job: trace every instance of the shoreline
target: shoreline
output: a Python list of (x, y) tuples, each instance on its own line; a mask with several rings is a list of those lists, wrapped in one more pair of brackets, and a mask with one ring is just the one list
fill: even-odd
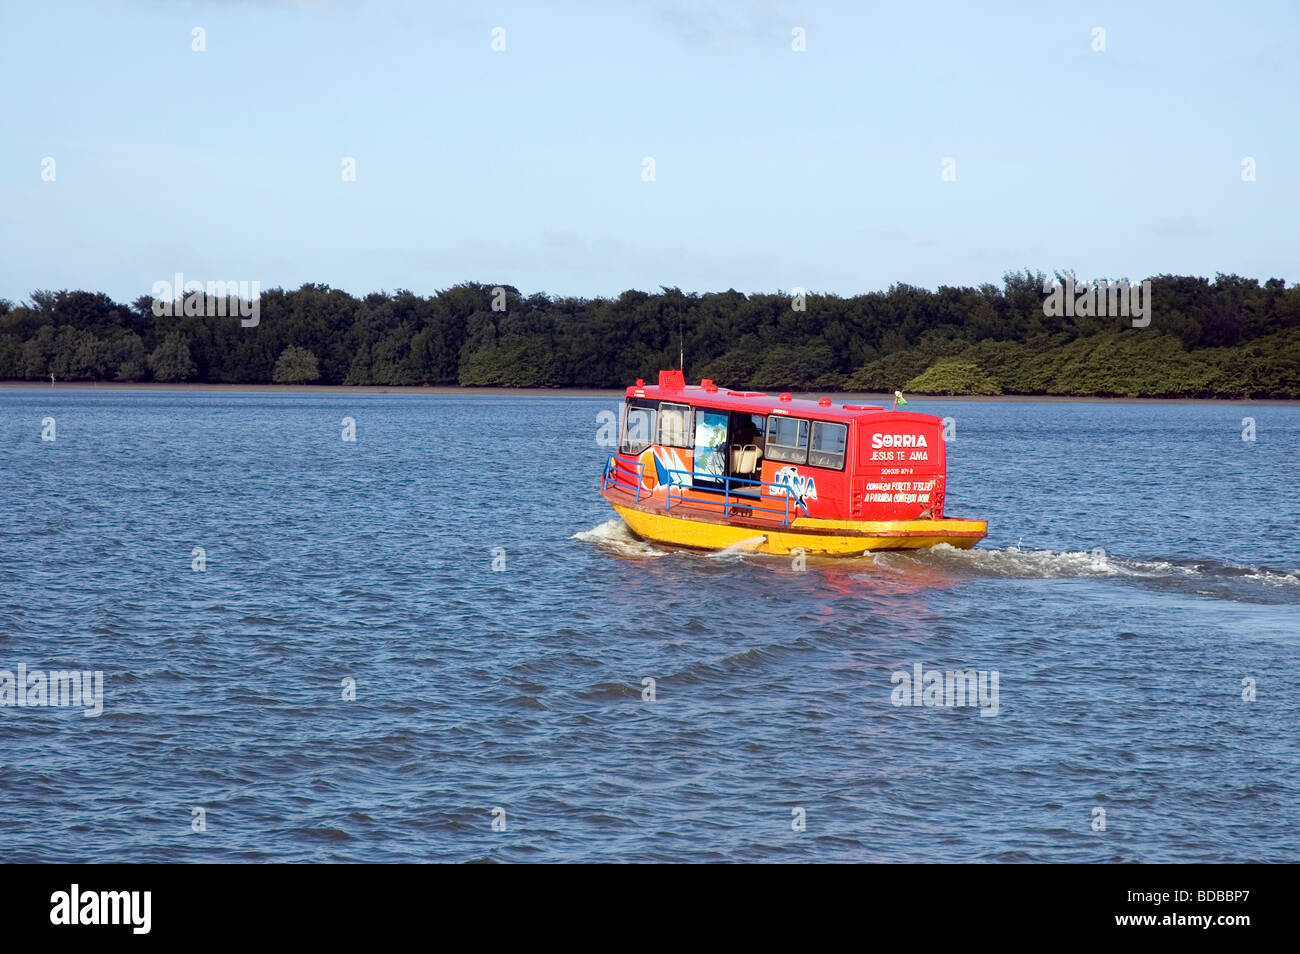
[[(73, 391), (124, 391), (327, 394), (373, 394), (380, 395), (560, 398), (622, 398), (625, 394), (625, 389), (463, 387), (451, 385), (378, 386), (193, 383), (123, 382), (60, 382), (50, 385), (34, 381), (0, 381), (0, 390)], [(917, 394), (909, 398), (909, 403), (990, 402), (1013, 403), (1090, 403), (1161, 404), (1215, 404), (1241, 406), (1300, 406), (1300, 399), (1206, 398), (1164, 398), (1064, 395), (973, 395), (951, 396)], [(789, 392), (797, 398), (827, 397), (842, 401), (892, 404), (893, 395), (882, 393), (829, 391), (825, 392)]]

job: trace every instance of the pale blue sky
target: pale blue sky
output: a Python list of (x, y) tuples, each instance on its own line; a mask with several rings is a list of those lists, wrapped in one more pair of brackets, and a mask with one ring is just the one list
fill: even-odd
[[(688, 291), (806, 289), (851, 295), (903, 281), (928, 287), (998, 281), (1005, 270), (1074, 268), (1081, 278), (1227, 272), (1300, 281), (1299, 15), (1293, 3), (1011, 3), (695, 2), (443, 3), (110, 1), (0, 5), (7, 88), (0, 107), (0, 296), (21, 301), (35, 288), (87, 287), (128, 301), (178, 270), (195, 280), (260, 280), (263, 288), (321, 282), (357, 293), (403, 287), (425, 294), (467, 279), (582, 297), (677, 285)], [(357, 182), (341, 181), (344, 156), (356, 157)], [(491, 51), (492, 28), (506, 28), (506, 52)], [(1240, 179), (1245, 156), (1257, 160), (1257, 182)], [(791, 51), (793, 28), (806, 29), (807, 52)], [(191, 51), (193, 27), (206, 30), (206, 53)], [(941, 181), (943, 157), (956, 159), (956, 182)], [(655, 158), (657, 182), (642, 181), (644, 156)], [(1092, 29), (1106, 29), (1106, 52), (1092, 51)], [(56, 160), (54, 183), (40, 178), (45, 156)]]

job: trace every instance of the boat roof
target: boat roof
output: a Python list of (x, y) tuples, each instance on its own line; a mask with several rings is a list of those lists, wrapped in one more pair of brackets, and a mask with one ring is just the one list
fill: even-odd
[[(660, 371), (658, 385), (649, 385), (640, 379), (626, 390), (626, 397), (685, 403), (695, 406), (765, 415), (782, 414), (832, 421), (853, 421), (882, 414), (894, 416), (911, 415), (916, 412), (886, 411), (882, 406), (835, 402), (828, 398), (812, 399), (796, 398), (788, 393), (770, 394), (765, 392), (736, 390), (719, 386), (709, 379), (702, 379), (699, 385), (685, 385), (682, 371)], [(928, 415), (915, 414), (920, 417), (932, 417)]]

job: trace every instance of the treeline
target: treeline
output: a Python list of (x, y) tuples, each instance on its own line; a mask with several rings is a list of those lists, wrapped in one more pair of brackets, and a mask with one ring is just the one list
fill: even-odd
[(451, 384), (512, 387), (618, 387), (676, 365), (682, 347), (689, 378), (710, 377), (726, 385), (761, 389), (890, 391), (896, 388), (939, 394), (1059, 394), (1300, 398), (1300, 288), (1228, 275), (1206, 278), (1162, 275), (1151, 279), (1151, 324), (1137, 329), (1127, 317), (1046, 316), (1042, 273), (1006, 274), (1002, 285), (924, 289), (902, 284), (860, 296), (719, 293), (689, 294), (671, 287), (654, 294), (630, 290), (610, 300), (521, 295), (514, 287), (466, 283), (423, 297), (404, 291), (354, 296), (319, 284), (261, 293), (257, 327), (243, 326), (234, 303), (223, 303), (226, 317), (181, 314), (154, 316), (153, 299), (144, 295), (128, 305), (89, 291), (36, 291), (25, 304), (0, 300), (0, 380), (123, 381), (377, 385)]

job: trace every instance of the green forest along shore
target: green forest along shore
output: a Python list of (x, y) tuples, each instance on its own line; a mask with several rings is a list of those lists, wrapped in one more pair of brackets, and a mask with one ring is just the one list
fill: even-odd
[(255, 384), (269, 383), (373, 386), (454, 385), (477, 387), (617, 388), (676, 364), (682, 348), (689, 378), (708, 377), (731, 386), (771, 390), (889, 392), (896, 388), (921, 394), (1300, 399), (1300, 287), (1227, 275), (1206, 278), (1163, 275), (1151, 278), (1149, 325), (1135, 328), (1128, 317), (1045, 315), (1044, 275), (1025, 271), (1006, 275), (1001, 286), (918, 288), (904, 284), (859, 296), (717, 293), (627, 291), (615, 298), (523, 296), (514, 287), (466, 283), (423, 297), (404, 291), (356, 296), (318, 284), (260, 293), (256, 327), (244, 326), (234, 303), (221, 302), (226, 317), (208, 317), (217, 303), (196, 295), (191, 315), (154, 315), (154, 299), (144, 295), (128, 305), (89, 291), (37, 291), (22, 305), (0, 299), (0, 380)]

